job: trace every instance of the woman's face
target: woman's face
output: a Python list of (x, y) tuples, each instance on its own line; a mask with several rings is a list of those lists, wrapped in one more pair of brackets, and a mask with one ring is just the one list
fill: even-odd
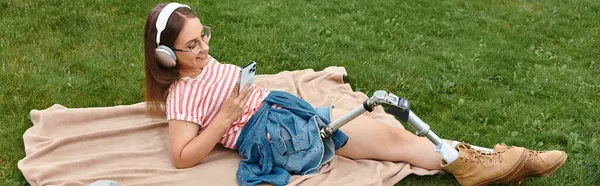
[(177, 63), (179, 63), (183, 69), (201, 69), (205, 67), (209, 60), (208, 52), (209, 48), (208, 44), (210, 37), (210, 28), (204, 28), (200, 21), (198, 17), (186, 19), (182, 28), (174, 44), (175, 51), (177, 59)]

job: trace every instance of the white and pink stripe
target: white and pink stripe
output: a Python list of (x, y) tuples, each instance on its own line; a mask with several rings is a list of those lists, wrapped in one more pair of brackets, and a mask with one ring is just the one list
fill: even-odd
[[(198, 124), (203, 128), (208, 127), (214, 120), (225, 100), (229, 98), (236, 83), (240, 75), (240, 67), (229, 64), (221, 64), (212, 57), (208, 64), (198, 76), (194, 78), (184, 77), (172, 84), (169, 90), (166, 105), (167, 120), (180, 120), (193, 122)], [(254, 113), (258, 110), (269, 91), (263, 88), (256, 88), (251, 94), (242, 114), (227, 130), (219, 142), (227, 148), (235, 149), (235, 143), (239, 137), (241, 130)]]

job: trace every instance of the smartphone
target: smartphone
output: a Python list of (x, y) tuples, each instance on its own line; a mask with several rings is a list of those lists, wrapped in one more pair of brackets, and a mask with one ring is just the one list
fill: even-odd
[(254, 85), (254, 78), (256, 70), (256, 62), (254, 61), (252, 61), (240, 70), (240, 82), (239, 93), (241, 93), (243, 89), (246, 85), (249, 85), (249, 88), (252, 88)]

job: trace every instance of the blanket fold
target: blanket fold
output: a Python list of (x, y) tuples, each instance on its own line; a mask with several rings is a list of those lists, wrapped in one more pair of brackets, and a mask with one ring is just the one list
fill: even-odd
[[(26, 131), (23, 136), (26, 155), (17, 165), (30, 185), (86, 185), (97, 180), (114, 180), (124, 185), (236, 185), (235, 175), (241, 158), (236, 152), (217, 145), (210, 154), (197, 166), (186, 169), (176, 169), (173, 164), (169, 150), (168, 135), (168, 125), (163, 118), (151, 118), (146, 114), (145, 103), (138, 104), (93, 108), (69, 108), (56, 104), (44, 110), (32, 110), (30, 113), (33, 126)], [(254, 83), (261, 87), (288, 92), (302, 98), (315, 107), (329, 105), (350, 110), (359, 105), (369, 97), (359, 92), (353, 92), (349, 84), (345, 84), (341, 78), (347, 73), (343, 67), (328, 67), (322, 71), (316, 72), (310, 69), (294, 71), (287, 71), (272, 75), (258, 75)], [(428, 175), (438, 173), (401, 163), (367, 160), (352, 160), (336, 155), (331, 161), (323, 166), (317, 174), (294, 176), (290, 179), (289, 185), (393, 185), (409, 174)], [(400, 123), (377, 107), (374, 112), (365, 114), (393, 127), (403, 127)]]

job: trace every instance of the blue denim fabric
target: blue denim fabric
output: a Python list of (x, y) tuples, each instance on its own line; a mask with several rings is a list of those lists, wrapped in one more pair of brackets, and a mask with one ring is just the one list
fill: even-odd
[[(319, 135), (319, 129), (330, 123), (330, 107), (313, 108), (310, 104), (289, 93), (278, 91), (271, 91), (264, 101), (262, 106), (250, 119), (243, 129), (236, 143), (236, 147), (243, 158), (239, 166), (236, 176), (239, 185), (254, 185), (262, 183), (268, 183), (276, 185), (283, 185), (287, 184), (292, 174), (297, 175), (316, 173), (322, 165), (332, 159), (336, 150), (342, 147), (347, 141), (349, 137), (339, 130), (335, 131), (331, 138), (321, 139)], [(284, 109), (271, 108), (271, 105), (278, 105)], [(267, 132), (270, 136), (270, 140), (267, 139)]]

